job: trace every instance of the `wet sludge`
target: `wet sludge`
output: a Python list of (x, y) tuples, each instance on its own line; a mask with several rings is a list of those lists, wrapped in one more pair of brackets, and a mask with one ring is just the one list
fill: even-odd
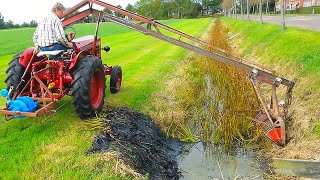
[(149, 117), (140, 113), (134, 111), (128, 108), (123, 107), (106, 112), (106, 116), (103, 120), (103, 125), (109, 132), (102, 131), (100, 135), (96, 137), (92, 146), (88, 153), (105, 152), (109, 150), (114, 150), (120, 153), (122, 158), (138, 172), (141, 174), (149, 174), (149, 179), (179, 179), (180, 175), (177, 162), (176, 160), (181, 151), (182, 147), (181, 142), (175, 139), (167, 139), (158, 126), (155, 125)]

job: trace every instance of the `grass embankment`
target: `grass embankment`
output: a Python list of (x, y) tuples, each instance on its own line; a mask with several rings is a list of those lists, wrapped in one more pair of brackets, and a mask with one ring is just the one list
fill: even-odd
[[(320, 32), (316, 32), (305, 30), (300, 30), (296, 28), (289, 28), (283, 32), (279, 25), (263, 24), (261, 25), (257, 22), (249, 22), (227, 18), (223, 18), (223, 23), (230, 28), (230, 36), (240, 33), (232, 41), (239, 53), (247, 59), (255, 61), (277, 71), (277, 74), (288, 79), (297, 81), (293, 91), (293, 100), (289, 110), (290, 119), (287, 123), (288, 136), (292, 138), (286, 147), (274, 152), (277, 156), (293, 158), (320, 159), (319, 144), (320, 130), (320, 116), (319, 111), (320, 105), (319, 101), (320, 93), (320, 81), (319, 77), (320, 73)], [(286, 93), (282, 90), (282, 94)], [(271, 97), (268, 94), (267, 98)]]
[[(59, 109), (57, 113), (50, 118), (43, 124), (39, 124), (36, 118), (14, 119), (7, 122), (0, 116), (0, 177), (5, 177), (8, 179), (18, 179), (22, 177), (25, 179), (89, 179), (93, 178), (104, 179), (130, 179), (130, 176), (121, 177), (121, 173), (115, 170), (116, 162), (112, 160), (105, 160), (104, 155), (85, 155), (92, 143), (93, 139), (97, 132), (93, 130), (89, 130), (84, 124), (76, 115), (70, 102), (71, 98), (65, 97), (57, 106), (67, 104)], [(110, 23), (102, 23), (100, 27), (100, 36), (104, 45), (109, 45), (112, 50), (108, 53), (103, 53), (103, 61), (109, 65), (121, 65), (123, 69), (123, 82), (122, 91), (115, 95), (110, 95), (109, 90), (107, 88), (106, 104), (104, 108), (108, 106), (128, 106), (134, 109), (142, 111), (147, 111), (153, 94), (162, 90), (165, 86), (164, 81), (168, 79), (175, 71), (175, 67), (185, 58), (187, 51), (180, 48), (133, 31)], [(0, 89), (5, 87), (4, 81), (7, 64), (11, 59), (13, 55), (32, 45), (32, 36), (34, 29), (19, 29), (8, 31), (0, 31), (0, 77), (1, 81), (0, 85)], [(196, 19), (192, 20), (181, 20), (163, 21), (171, 26), (192, 35), (199, 37), (208, 27), (213, 19)], [(95, 28), (95, 24), (84, 24), (80, 25), (76, 25), (77, 33), (77, 37), (84, 35), (93, 34)], [(2, 97), (1, 102), (4, 107), (4, 100)]]

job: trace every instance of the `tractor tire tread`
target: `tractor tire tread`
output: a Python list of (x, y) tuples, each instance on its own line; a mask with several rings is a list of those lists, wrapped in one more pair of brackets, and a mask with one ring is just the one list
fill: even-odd
[[(105, 79), (103, 65), (102, 66), (102, 61), (98, 58), (94, 56), (89, 55), (81, 59), (77, 64), (72, 74), (73, 78), (72, 87), (72, 94), (73, 100), (72, 102), (74, 106), (77, 113), (81, 119), (84, 119), (89, 118), (95, 116), (95, 112), (100, 112), (104, 103), (105, 91)], [(97, 69), (100, 69), (103, 74), (103, 80), (104, 84), (103, 89), (103, 94), (102, 101), (97, 108), (92, 107), (90, 97), (90, 88), (91, 78), (93, 74)]]
[[(16, 88), (20, 82), (22, 77), (25, 70), (25, 67), (20, 64), (19, 60), (22, 53), (17, 53), (8, 64), (9, 66), (7, 70), (6, 71), (7, 76), (5, 80), (6, 86), (6, 88), (8, 91), (11, 86), (12, 86)], [(10, 99), (14, 93), (15, 92), (11, 92), (10, 97), (9, 95)], [(24, 85), (23, 83), (20, 90), (24, 87)], [(26, 77), (26, 82), (29, 78), (31, 77)]]
[(120, 74), (122, 78), (122, 70), (120, 66), (114, 66), (112, 69), (110, 77), (110, 92), (113, 94), (115, 94), (119, 92), (121, 90), (117, 88), (117, 82), (118, 74)]

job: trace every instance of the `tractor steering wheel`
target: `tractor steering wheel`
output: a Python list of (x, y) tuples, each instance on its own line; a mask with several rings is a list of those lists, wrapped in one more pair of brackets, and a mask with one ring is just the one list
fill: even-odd
[(75, 28), (74, 28), (70, 26), (65, 29), (65, 30), (69, 29), (69, 28), (73, 30), (69, 31), (68, 31), (67, 35), (66, 33), (65, 36), (70, 43), (76, 36), (76, 32)]

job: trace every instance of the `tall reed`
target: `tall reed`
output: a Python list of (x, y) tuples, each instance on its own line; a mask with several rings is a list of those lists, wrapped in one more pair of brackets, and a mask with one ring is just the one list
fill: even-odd
[[(248, 77), (247, 73), (239, 69), (199, 55), (187, 59), (185, 64), (180, 64), (176, 67), (179, 69), (173, 77), (167, 81), (167, 85), (163, 91), (157, 94), (153, 106), (156, 110), (152, 115), (155, 120), (160, 124), (169, 136), (177, 137), (183, 140), (194, 141), (198, 138), (205, 142), (211, 142), (225, 144), (231, 144), (236, 141), (245, 142), (254, 142), (261, 137), (262, 131), (256, 126), (252, 120), (256, 116), (259, 109), (259, 105)], [(224, 55), (228, 56), (232, 53), (232, 49), (227, 40), (228, 36), (228, 29), (222, 25), (221, 21), (216, 21), (209, 33), (209, 43), (213, 46), (224, 50)]]
[[(256, 116), (259, 109), (259, 105), (252, 87), (251, 83), (248, 78), (248, 74), (242, 70), (235, 67), (224, 64), (214, 60), (209, 59), (205, 57), (198, 57), (196, 61), (199, 67), (199, 74), (202, 79), (203, 84), (198, 97), (197, 105), (198, 109), (202, 109), (202, 111), (198, 111), (198, 127), (200, 134), (202, 140), (208, 142), (230, 144), (237, 140), (242, 142), (246, 141), (250, 141), (261, 136), (261, 130), (256, 126), (252, 120)], [(228, 38), (228, 29), (223, 26), (221, 22), (218, 19), (210, 32), (210, 45), (223, 50), (223, 52), (215, 50), (214, 51), (229, 57), (232, 53), (232, 49), (227, 40)]]

